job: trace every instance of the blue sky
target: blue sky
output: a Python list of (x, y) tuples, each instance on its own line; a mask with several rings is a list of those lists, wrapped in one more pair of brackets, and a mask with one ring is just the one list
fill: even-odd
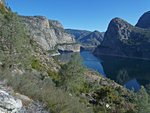
[(75, 29), (92, 30), (90, 31), (98, 30), (102, 32), (106, 30), (111, 19), (115, 17), (119, 17), (127, 21), (133, 25), (135, 25), (142, 14), (150, 10), (150, 0), (5, 0), (9, 5), (12, 9), (13, 11), (18, 12), (19, 15), (25, 15), (29, 16), (38, 15), (45, 16), (50, 19), (57, 20), (58, 20), (62, 23), (65, 28), (71, 28)]

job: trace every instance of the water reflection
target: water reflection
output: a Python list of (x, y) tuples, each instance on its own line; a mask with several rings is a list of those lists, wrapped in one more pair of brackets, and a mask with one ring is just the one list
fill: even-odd
[(81, 52), (80, 54), (83, 59), (84, 63), (84, 65), (88, 68), (94, 69), (94, 70), (98, 71), (98, 72), (106, 77), (105, 72), (104, 74), (103, 66), (101, 64), (102, 60), (97, 58), (98, 57), (95, 57), (92, 53), (84, 51), (85, 52)]
[[(89, 68), (93, 69), (97, 71), (101, 74), (105, 76), (105, 74), (103, 70), (103, 66), (101, 64), (102, 61), (98, 58), (93, 55), (92, 53), (85, 51), (84, 51), (80, 53), (81, 58), (82, 57), (84, 64), (87, 68)], [(55, 57), (59, 60), (59, 62), (64, 63), (65, 63), (71, 59), (71, 56), (75, 53), (64, 53), (66, 54), (62, 54), (58, 56)]]
[[(117, 57), (103, 56), (98, 57), (100, 58), (95, 57), (92, 53), (83, 51), (79, 54), (82, 56), (85, 66), (88, 66), (86, 67), (91, 68), (98, 71), (98, 72), (111, 79), (122, 85), (128, 87), (126, 88), (130, 89), (134, 88), (137, 92), (141, 84), (145, 86), (148, 84), (150, 84), (150, 61), (139, 60), (135, 59), (121, 58)], [(63, 54), (59, 56), (58, 57), (59, 60), (65, 62), (71, 58), (71, 55), (74, 53), (66, 53), (68, 54)]]
[(145, 86), (150, 83), (150, 61), (147, 61), (136, 59), (120, 58), (116, 57), (104, 56), (100, 56), (100, 60), (101, 59), (105, 62), (102, 62), (102, 66), (103, 64), (104, 71), (108, 78), (115, 80), (118, 83), (122, 85), (126, 85), (127, 88), (132, 89), (132, 87), (137, 91), (141, 84)]
[(128, 89), (133, 90), (134, 87), (134, 91), (137, 92), (140, 87), (140, 86), (136, 79), (134, 79), (130, 81), (125, 84), (125, 85)]

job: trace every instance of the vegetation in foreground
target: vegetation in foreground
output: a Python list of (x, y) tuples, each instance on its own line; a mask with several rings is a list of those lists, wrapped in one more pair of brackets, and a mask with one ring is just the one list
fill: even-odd
[[(34, 100), (38, 100), (46, 104), (46, 109), (50, 109), (54, 113), (150, 113), (150, 99), (149, 92), (147, 93), (146, 89), (142, 86), (140, 90), (136, 93), (128, 90), (120, 86), (112, 85), (113, 81), (106, 79), (94, 80), (87, 75), (86, 71), (88, 70), (83, 65), (81, 59), (76, 53), (67, 64), (61, 65), (59, 72), (54, 72), (49, 65), (44, 65), (40, 58), (36, 53), (36, 48), (35, 43), (25, 30), (22, 24), (21, 24), (17, 15), (3, 6), (4, 5), (0, 4), (0, 46), (0, 63), (1, 61), (0, 70), (0, 80), (7, 80), (7, 84), (17, 91), (28, 96)], [(17, 70), (21, 70), (20, 74)], [(101, 78), (101, 75), (96, 74)], [(34, 52), (36, 54), (30, 54)]]

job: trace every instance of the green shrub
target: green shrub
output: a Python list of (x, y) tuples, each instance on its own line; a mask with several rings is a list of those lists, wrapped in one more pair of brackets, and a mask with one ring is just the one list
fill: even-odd
[(78, 98), (74, 96), (69, 96), (69, 93), (55, 87), (55, 86), (50, 78), (46, 78), (43, 80), (40, 79), (36, 76), (41, 76), (30, 72), (28, 73), (24, 73), (23, 75), (19, 75), (11, 76), (11, 73), (8, 73), (8, 71), (6, 72), (0, 76), (0, 79), (7, 79), (8, 81), (8, 85), (12, 87), (16, 90), (14, 91), (19, 91), (20, 93), (30, 97), (31, 98), (35, 100), (39, 100), (45, 103), (46, 103), (46, 108), (51, 110), (52, 112), (53, 113), (90, 113), (94, 112), (90, 109), (92, 108), (87, 108), (85, 104), (79, 102), (79, 98)]
[(145, 88), (143, 87), (145, 86), (141, 86), (141, 87), (137, 93), (137, 101), (138, 113), (149, 113), (150, 111), (150, 105), (149, 100), (149, 96)]
[[(28, 36), (26, 31), (23, 26), (18, 17), (17, 14), (5, 9), (5, 10), (7, 13), (8, 14), (4, 14), (0, 15), (0, 22), (1, 26), (0, 29), (0, 54), (0, 60), (3, 62), (10, 68), (14, 66), (14, 64), (19, 66), (17, 67), (26, 67), (26, 68), (30, 65), (31, 61), (31, 54), (32, 48), (29, 42), (30, 38), (30, 36)], [(0, 9), (3, 14), (4, 12), (4, 6), (0, 5)]]
[(32, 68), (33, 68), (41, 72), (45, 71), (44, 70), (44, 68), (41, 64), (40, 60), (34, 57), (32, 59), (32, 63), (31, 64)]
[(85, 67), (83, 65), (82, 58), (78, 55), (80, 54), (74, 54), (71, 59), (68, 63), (61, 66), (61, 71), (60, 69), (59, 76), (60, 74), (62, 81), (62, 85), (61, 83), (62, 87), (66, 90), (70, 90), (68, 91), (75, 92), (79, 90), (77, 89), (80, 89), (82, 84), (85, 82), (85, 74), (84, 76)]
[[(103, 108), (104, 112), (106, 110), (108, 111), (106, 112), (113, 111), (117, 112), (118, 110), (123, 113), (122, 109), (123, 110), (124, 110), (122, 106), (123, 103), (125, 102), (123, 98), (119, 96), (117, 92), (113, 89), (109, 87), (105, 86), (107, 87), (104, 87), (100, 89), (96, 89), (96, 90), (92, 96), (95, 100), (94, 105), (96, 110), (97, 109), (101, 109), (98, 107), (102, 106), (104, 106), (100, 108)], [(110, 109), (106, 109), (106, 104), (110, 104), (108, 105), (112, 108)]]
[(50, 67), (47, 71), (48, 75), (52, 78), (53, 81), (56, 85), (57, 87), (61, 81), (61, 78), (59, 74), (55, 72), (52, 71)]
[(4, 15), (7, 15), (8, 13), (7, 9), (6, 9), (5, 5), (0, 3), (0, 13)]
[(85, 82), (81, 85), (81, 88), (79, 89), (80, 93), (83, 93), (87, 94), (91, 91), (89, 90), (92, 90), (93, 86), (92, 84)]

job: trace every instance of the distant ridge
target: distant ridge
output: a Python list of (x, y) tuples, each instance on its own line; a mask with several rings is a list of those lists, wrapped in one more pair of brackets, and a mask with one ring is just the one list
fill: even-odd
[(78, 41), (82, 46), (82, 48), (91, 49), (92, 47), (92, 50), (98, 46), (99, 45), (100, 45), (103, 39), (103, 37), (104, 35), (98, 31), (96, 30), (92, 32), (91, 31), (83, 30), (70, 29), (66, 29), (66, 31), (75, 37), (76, 41)]

